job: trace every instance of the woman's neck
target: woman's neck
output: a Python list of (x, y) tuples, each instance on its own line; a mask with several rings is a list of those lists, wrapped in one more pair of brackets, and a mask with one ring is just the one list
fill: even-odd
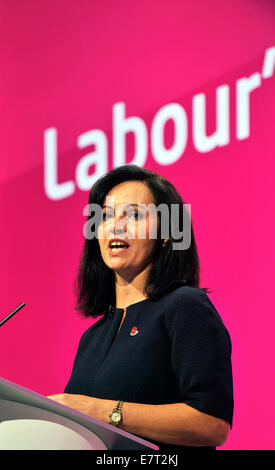
[(115, 285), (116, 293), (116, 308), (125, 308), (134, 303), (138, 302), (147, 298), (147, 296), (144, 292), (144, 289), (149, 269), (149, 265), (144, 270), (132, 278), (127, 278), (121, 274), (115, 272), (116, 282), (116, 287)]

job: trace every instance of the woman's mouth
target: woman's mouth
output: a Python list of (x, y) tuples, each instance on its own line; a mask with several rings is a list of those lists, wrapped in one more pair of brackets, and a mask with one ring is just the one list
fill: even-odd
[(110, 241), (108, 249), (108, 252), (113, 255), (116, 255), (121, 253), (129, 248), (129, 244), (125, 241)]

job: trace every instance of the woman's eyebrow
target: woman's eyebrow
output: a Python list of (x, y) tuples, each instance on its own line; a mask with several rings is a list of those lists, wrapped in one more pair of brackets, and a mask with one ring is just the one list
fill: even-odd
[[(145, 208), (143, 207), (147, 205), (145, 204), (141, 204), (143, 203), (137, 204), (133, 203), (132, 203), (125, 204), (125, 207), (132, 207)], [(114, 209), (114, 207), (112, 206), (104, 205), (103, 204), (102, 209), (107, 208)], [(123, 206), (123, 204), (119, 204), (119, 206)]]

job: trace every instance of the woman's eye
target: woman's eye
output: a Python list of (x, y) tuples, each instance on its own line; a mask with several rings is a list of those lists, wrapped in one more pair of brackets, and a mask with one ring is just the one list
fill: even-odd
[(141, 219), (141, 213), (140, 213), (137, 211), (133, 211), (130, 213), (130, 217), (131, 217), (136, 220)]
[[(122, 216), (130, 218), (134, 220), (138, 220), (142, 218), (142, 214), (138, 211), (133, 211), (127, 212), (128, 211), (124, 212)], [(110, 212), (106, 212), (102, 213), (102, 218), (104, 221), (109, 220), (114, 217), (114, 213)]]
[(109, 219), (114, 215), (111, 213), (106, 212), (102, 214), (103, 220), (105, 220)]

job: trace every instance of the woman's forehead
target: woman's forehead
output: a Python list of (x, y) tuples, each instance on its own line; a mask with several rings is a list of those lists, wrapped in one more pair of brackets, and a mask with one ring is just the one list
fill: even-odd
[(110, 201), (114, 204), (128, 204), (132, 205), (139, 204), (145, 204), (154, 203), (154, 197), (152, 193), (148, 187), (144, 183), (140, 181), (127, 181), (122, 183), (121, 183), (111, 189), (106, 196), (103, 205), (106, 205), (106, 202)]

